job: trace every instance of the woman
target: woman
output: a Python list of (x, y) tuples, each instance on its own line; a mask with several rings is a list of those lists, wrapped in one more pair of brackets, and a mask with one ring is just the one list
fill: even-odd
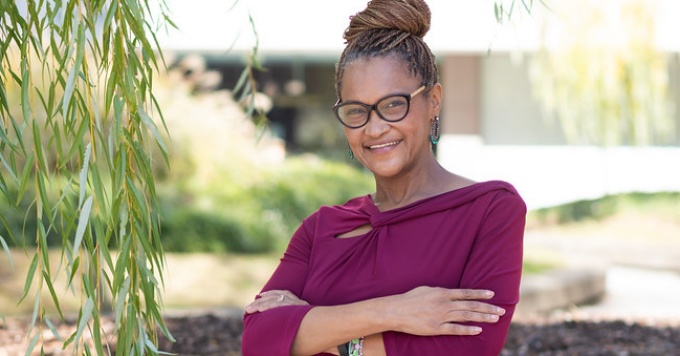
[(524, 203), (511, 185), (497, 181), (477, 183), (447, 171), (436, 160), (432, 147), (439, 139), (439, 115), (442, 93), (434, 57), (422, 38), (429, 29), (430, 15), (428, 6), (421, 0), (372, 0), (364, 11), (352, 17), (345, 35), (347, 45), (336, 68), (337, 103), (332, 109), (344, 127), (351, 154), (374, 174), (376, 193), (355, 198), (340, 206), (323, 207), (305, 219), (293, 236), (280, 264), (255, 301), (246, 307), (242, 348), (244, 355), (307, 355), (323, 353), (338, 355), (497, 355), (502, 348), (518, 296), (522, 259), (522, 242), (526, 210)]

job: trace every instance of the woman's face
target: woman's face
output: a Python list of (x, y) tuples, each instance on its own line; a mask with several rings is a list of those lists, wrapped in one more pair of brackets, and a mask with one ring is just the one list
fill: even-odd
[[(359, 128), (345, 128), (346, 137), (355, 157), (378, 177), (397, 177), (418, 168), (418, 164), (426, 162), (432, 154), (429, 139), (430, 128), (434, 117), (439, 115), (441, 92), (441, 88), (437, 83), (429, 92), (424, 91), (414, 96), (411, 100), (409, 112), (403, 120), (396, 122), (389, 122), (382, 119), (372, 110), (367, 124)], [(384, 97), (395, 94), (411, 94), (421, 86), (421, 81), (410, 73), (406, 64), (393, 57), (378, 57), (354, 61), (346, 66), (342, 80), (341, 97), (343, 102), (356, 101), (366, 104), (372, 105)]]

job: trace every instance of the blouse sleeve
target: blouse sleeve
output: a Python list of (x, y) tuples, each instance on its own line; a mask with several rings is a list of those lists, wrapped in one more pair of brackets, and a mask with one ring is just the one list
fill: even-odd
[[(285, 306), (258, 313), (243, 315), (244, 329), (242, 336), (242, 352), (243, 356), (254, 355), (289, 355), (291, 347), (303, 318), (312, 306), (306, 305), (304, 306)], [(266, 291), (275, 289), (288, 290), (297, 296), (301, 296), (308, 271), (309, 258), (311, 251), (311, 239), (304, 222), (293, 235), (286, 251), (277, 268), (262, 290)]]
[(431, 355), (453, 354), (458, 355), (499, 355), (506, 339), (512, 316), (519, 299), (519, 288), (521, 276), (523, 248), (523, 241), (526, 213), (526, 206), (522, 199), (514, 192), (503, 192), (495, 197), (486, 211), (465, 267), (460, 283), (460, 288), (471, 289), (487, 289), (495, 292), (495, 297), (488, 302), (506, 309), (506, 313), (496, 324), (480, 323), (469, 323), (482, 327), (482, 333), (475, 336), (444, 336), (424, 337), (395, 332), (384, 332), (383, 337), (387, 355), (410, 355), (414, 354)]

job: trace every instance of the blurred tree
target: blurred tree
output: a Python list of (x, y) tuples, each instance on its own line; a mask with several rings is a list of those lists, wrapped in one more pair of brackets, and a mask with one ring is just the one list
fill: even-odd
[(633, 0), (594, 2), (586, 0), (556, 1), (551, 5), (557, 15), (547, 22), (544, 35), (547, 43), (535, 57), (531, 66), (531, 75), (535, 95), (547, 111), (558, 119), (568, 142), (577, 144), (618, 145), (640, 145), (669, 143), (674, 137), (674, 110), (668, 89), (669, 77), (667, 56), (655, 47), (655, 1)]
[[(74, 354), (111, 353), (108, 342), (116, 338), (115, 351), (127, 355), (156, 354), (157, 329), (172, 339), (163, 322), (159, 295), (164, 257), (159, 238), (160, 230), (152, 165), (155, 160), (167, 160), (165, 145), (151, 116), (161, 114), (152, 92), (153, 74), (165, 66), (154, 35), (162, 26), (173, 25), (166, 15), (167, 7), (163, 1), (62, 0), (58, 1), (1, 1), (0, 7), (0, 196), (16, 206), (28, 199), (38, 225), (35, 240), (33, 255), (22, 298), (32, 298), (34, 307), (27, 354), (41, 343), (47, 328), (63, 341), (47, 314), (44, 297), (49, 295), (63, 321), (55, 282), (60, 275), (65, 276), (69, 289), (83, 295), (76, 330), (65, 337), (64, 346), (72, 348)], [(102, 315), (110, 302), (115, 315), (115, 335), (107, 335), (102, 326)], [(61, 239), (60, 261), (50, 261), (48, 238)], [(11, 255), (5, 239), (16, 236), (0, 236), (0, 241), (11, 262)], [(152, 157), (152, 151), (161, 152), (161, 157)], [(112, 246), (117, 248), (115, 255), (108, 249)]]

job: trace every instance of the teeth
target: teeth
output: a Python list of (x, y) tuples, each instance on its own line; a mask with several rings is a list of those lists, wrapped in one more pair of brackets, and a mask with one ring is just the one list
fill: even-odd
[(374, 145), (368, 147), (371, 149), (376, 149), (385, 147), (393, 145), (395, 145), (399, 142), (397, 141), (393, 141), (395, 142), (384, 143), (386, 144)]

